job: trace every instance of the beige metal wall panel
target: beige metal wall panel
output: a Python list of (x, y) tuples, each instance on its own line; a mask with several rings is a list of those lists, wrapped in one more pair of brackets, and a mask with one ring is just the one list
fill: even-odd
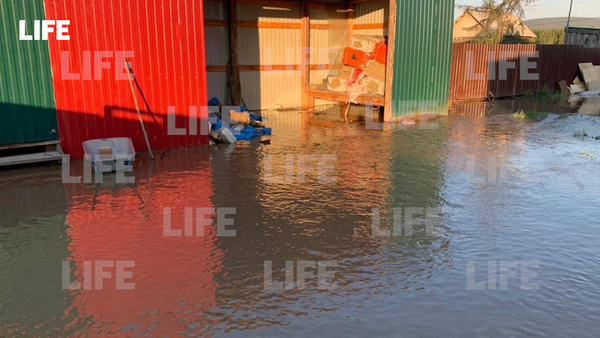
[(228, 31), (227, 27), (216, 27), (209, 26), (205, 27), (206, 55), (207, 65), (214, 66), (218, 65), (223, 66), (227, 64), (228, 60), (228, 53), (229, 49), (228, 42)]
[(300, 107), (301, 103), (301, 76), (300, 71), (266, 71), (264, 72), (242, 72), (240, 76), (242, 89), (242, 95), (249, 109), (254, 110), (260, 109), (265, 110)]
[(310, 74), (310, 83), (313, 84), (322, 84), (329, 71), (329, 70), (324, 69), (326, 70), (312, 70)]
[(226, 72), (207, 72), (207, 88), (208, 98), (218, 97), (220, 101), (224, 103), (229, 101), (229, 96), (227, 84), (227, 77)]
[[(347, 13), (329, 9), (311, 9), (311, 23), (316, 24), (327, 24), (329, 29), (325, 30), (321, 29), (311, 29), (311, 64), (316, 65), (330, 65), (334, 63), (336, 58), (340, 53), (340, 49), (344, 47), (346, 42), (346, 37), (348, 25), (347, 18)], [(329, 71), (327, 70), (313, 70), (310, 74), (310, 84), (322, 84)], [(314, 104), (319, 105), (319, 103)]]
[[(208, 66), (226, 66), (229, 58), (228, 33), (228, 27), (223, 27), (205, 26), (206, 62)], [(229, 98), (226, 74), (225, 72), (207, 72), (207, 90), (208, 98), (217, 97), (223, 102), (228, 102)], [(205, 20), (227, 20), (227, 12), (224, 2), (210, 1), (204, 1), (204, 16)]]
[[(300, 64), (301, 50), (301, 33), (299, 29), (245, 28), (238, 28), (238, 56), (240, 65), (295, 65)], [(296, 70), (277, 71), (276, 70), (262, 71), (242, 72), (240, 76), (243, 98), (249, 109), (261, 109), (265, 110), (297, 107), (301, 105), (301, 80), (300, 71)], [(301, 23), (300, 7), (288, 7), (247, 4), (238, 4), (238, 20), (243, 21), (289, 23)]]
[(240, 65), (292, 65), (300, 63), (300, 51), (301, 39), (300, 30), (296, 29), (246, 28), (238, 28), (238, 56)]
[(311, 30), (310, 43), (310, 63), (314, 65), (327, 65), (331, 64), (336, 55), (338, 49), (333, 46), (339, 44), (332, 39), (330, 39), (330, 30)]
[(300, 7), (284, 6), (272, 6), (240, 3), (239, 3), (237, 7), (238, 20), (241, 21), (276, 22), (301, 23), (301, 11)]
[(368, 1), (355, 4), (355, 17), (354, 24), (364, 24), (379, 23), (388, 22), (389, 14), (389, 0), (379, 0), (375, 1)]
[(355, 29), (353, 31), (355, 35), (361, 35), (380, 36), (388, 36), (388, 29)]
[[(254, 65), (258, 66), (279, 65), (299, 66), (301, 59), (301, 33), (300, 29), (258, 28), (238, 27), (238, 50), (239, 64), (243, 66)], [(262, 110), (300, 107), (301, 103), (301, 71), (295, 70), (241, 71), (240, 76), (243, 98), (249, 109)], [(346, 13), (340, 13), (332, 9), (313, 8), (310, 12), (312, 24), (329, 24), (329, 30), (311, 29), (311, 65), (329, 65), (344, 42), (347, 26)], [(301, 11), (300, 7), (274, 6), (238, 3), (238, 20), (244, 22), (252, 22), (301, 23)], [(225, 66), (228, 61), (228, 27), (206, 27), (206, 42), (207, 66)], [(207, 77), (209, 97), (218, 96), (222, 102), (228, 102), (227, 76), (225, 72), (209, 72)], [(209, 1), (207, 6), (205, 18), (209, 20), (226, 20), (227, 16), (224, 3)], [(325, 69), (311, 71), (310, 82), (314, 84), (320, 84), (329, 72)], [(328, 2), (342, 4), (342, 0), (333, 0)]]

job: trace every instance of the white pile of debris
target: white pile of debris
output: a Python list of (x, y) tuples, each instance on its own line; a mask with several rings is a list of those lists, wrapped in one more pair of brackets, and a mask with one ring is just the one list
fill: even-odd
[(349, 101), (355, 103), (359, 96), (364, 95), (375, 95), (384, 96), (385, 92), (386, 60), (387, 56), (387, 44), (384, 36), (373, 36), (355, 35), (352, 39), (350, 47), (346, 47), (341, 50), (343, 56), (341, 62), (333, 65), (332, 70), (326, 78), (327, 87), (329, 91), (344, 93), (349, 94)]
[(578, 76), (574, 82), (569, 88), (572, 95), (578, 95), (583, 97), (587, 97), (596, 96), (600, 95), (600, 66), (596, 66), (591, 63), (582, 63), (578, 65), (583, 76), (584, 80), (583, 82)]

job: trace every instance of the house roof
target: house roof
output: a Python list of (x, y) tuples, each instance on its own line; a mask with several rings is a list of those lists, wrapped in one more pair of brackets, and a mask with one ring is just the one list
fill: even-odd
[[(471, 9), (467, 9), (455, 22), (454, 27), (454, 40), (468, 40), (477, 37), (481, 32), (483, 27), (482, 22), (484, 22), (488, 16), (488, 13)], [(514, 24), (516, 35), (527, 38), (537, 38), (536, 34), (528, 27), (521, 22), (518, 17), (511, 13), (512, 14), (506, 14), (507, 19)], [(493, 23), (491, 27), (493, 29), (497, 28), (497, 23)]]

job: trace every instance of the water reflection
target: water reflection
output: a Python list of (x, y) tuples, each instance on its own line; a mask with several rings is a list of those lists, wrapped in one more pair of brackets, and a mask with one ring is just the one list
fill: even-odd
[(7, 336), (35, 332), (34, 327), (54, 325), (61, 318), (69, 298), (68, 292), (61, 290), (61, 280), (60, 275), (61, 261), (68, 257), (65, 217), (66, 203), (65, 191), (60, 181), (60, 169), (44, 167), (25, 168), (18, 171), (4, 170), (0, 172), (0, 335)]
[[(600, 197), (596, 162), (579, 153), (597, 154), (597, 140), (572, 137), (574, 132), (585, 129), (591, 136), (600, 136), (600, 121), (595, 117), (577, 115), (563, 118), (553, 114), (540, 121), (518, 121), (507, 113), (478, 118), (455, 116), (437, 120), (438, 129), (368, 130), (361, 123), (347, 123), (335, 112), (326, 115), (291, 112), (273, 112), (266, 114), (275, 133), (269, 145), (257, 141), (231, 146), (188, 148), (161, 152), (154, 162), (143, 156), (136, 161), (134, 184), (115, 184), (114, 176), (106, 175), (104, 184), (60, 184), (60, 167), (4, 171), (0, 185), (1, 234), (0, 279), (0, 334), (75, 335), (209, 335), (225, 333), (271, 335), (350, 334), (463, 335), (486, 322), (485, 334), (522, 334), (523, 321), (531, 325), (553, 319), (552, 304), (566, 312), (564, 304), (577, 303), (587, 316), (568, 315), (570, 324), (560, 323), (574, 333), (593, 326), (591, 314), (600, 306), (593, 272), (599, 267), (596, 239), (598, 214), (591, 202)], [(466, 261), (525, 259), (543, 261), (547, 268), (540, 273), (542, 289), (539, 293), (474, 293), (466, 289)], [(85, 261), (134, 261), (135, 290), (117, 290), (115, 279), (105, 279), (103, 290), (61, 290), (61, 261), (71, 261), (71, 280), (82, 280)], [(235, 237), (219, 237), (213, 226), (201, 237), (163, 237), (163, 209), (171, 207), (173, 228), (183, 229), (185, 208), (204, 208), (236, 208), (234, 220)], [(335, 290), (320, 290), (315, 279), (309, 279), (305, 289), (264, 290), (265, 261), (272, 262), (274, 280), (284, 281), (286, 261), (335, 261)], [(442, 222), (434, 235), (426, 232), (423, 224), (415, 226), (411, 237), (404, 233), (383, 237), (373, 233), (373, 208), (379, 209), (381, 228), (393, 231), (395, 208), (438, 209)], [(269, 166), (275, 176), (284, 178), (289, 172), (285, 155), (337, 155), (333, 173), (336, 183), (321, 183), (315, 162), (310, 160), (304, 182), (298, 182), (298, 170), (292, 171), (295, 183), (270, 183), (265, 180), (265, 167)], [(72, 176), (81, 175), (81, 162), (74, 162)], [(559, 293), (565, 282), (571, 287), (571, 294)], [(576, 206), (579, 218), (571, 217)], [(556, 332), (555, 326), (544, 333)]]
[(596, 115), (594, 116), (600, 115), (600, 96), (595, 97), (591, 97), (585, 98), (577, 96), (572, 96), (574, 97), (569, 98), (569, 102), (572, 107), (577, 107), (577, 112), (581, 114), (590, 115)]
[(454, 104), (452, 114), (455, 115), (469, 117), (480, 117), (515, 113), (521, 110), (536, 112), (563, 114), (565, 113), (591, 115), (596, 116), (600, 115), (600, 97), (593, 97), (585, 98), (578, 96), (573, 96), (567, 99), (562, 99), (554, 100), (547, 98), (542, 99), (530, 98), (521, 98), (492, 101), (470, 102), (458, 102)]
[(107, 183), (102, 185), (67, 185), (69, 210), (66, 221), (69, 227), (68, 234), (71, 240), (69, 247), (74, 268), (74, 280), (83, 280), (83, 266), (85, 261), (135, 261), (134, 276), (129, 280), (135, 283), (135, 290), (118, 290), (114, 278), (107, 280), (102, 290), (96, 290), (94, 284), (91, 290), (73, 290), (73, 300), (65, 315), (75, 311), (79, 319), (72, 324), (90, 333), (100, 334), (149, 331), (159, 328), (163, 332), (176, 332), (191, 325), (206, 325), (204, 318), (193, 316), (215, 306), (216, 283), (213, 277), (221, 268), (222, 251), (216, 247), (214, 229), (207, 230), (202, 236), (184, 237), (163, 237), (163, 208), (171, 208), (172, 225), (173, 229), (183, 229), (186, 208), (211, 208), (212, 183), (208, 149), (177, 149), (162, 154), (162, 158), (150, 163), (145, 157), (138, 161), (135, 172), (136, 184), (128, 185), (110, 183), (112, 177), (106, 176)]

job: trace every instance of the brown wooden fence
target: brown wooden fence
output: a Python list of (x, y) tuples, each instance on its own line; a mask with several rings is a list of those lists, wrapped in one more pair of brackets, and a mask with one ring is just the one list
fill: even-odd
[[(452, 60), (450, 96), (451, 100), (476, 100), (490, 98), (499, 98), (524, 95), (528, 92), (534, 92), (545, 87), (552, 90), (558, 89), (558, 81), (565, 79), (569, 85), (579, 74), (578, 64), (584, 62), (591, 62), (600, 66), (600, 48), (585, 48), (577, 46), (555, 45), (498, 45), (476, 44), (454, 44)], [(527, 79), (535, 74), (539, 75), (537, 79)], [(536, 58), (535, 52), (539, 53)]]

